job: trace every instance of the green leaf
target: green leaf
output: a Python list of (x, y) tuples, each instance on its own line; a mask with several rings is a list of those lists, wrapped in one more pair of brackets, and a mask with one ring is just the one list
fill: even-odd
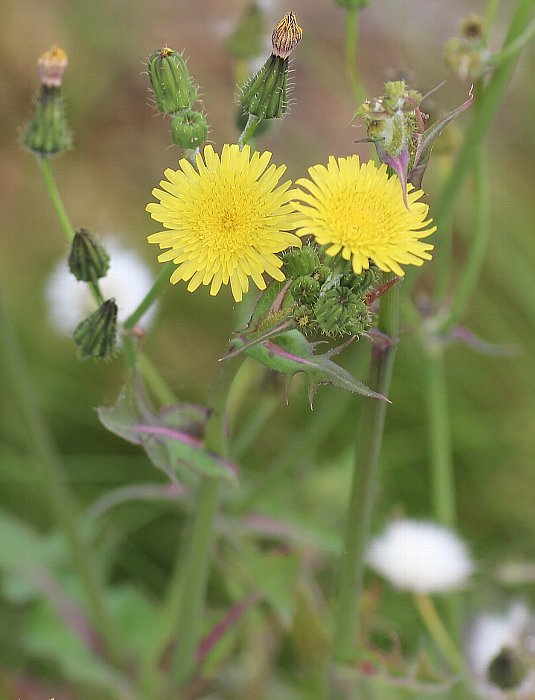
[[(384, 396), (374, 391), (355, 378), (346, 370), (332, 361), (331, 357), (345, 347), (347, 343), (322, 354), (314, 354), (314, 344), (309, 342), (302, 333), (294, 329), (280, 334), (275, 341), (266, 341), (259, 345), (252, 346), (248, 345), (245, 351), (247, 355), (268, 367), (283, 374), (289, 375), (290, 380), (296, 373), (301, 372), (306, 373), (309, 383), (309, 399), (312, 404), (317, 387), (322, 384), (330, 384), (354, 393), (373, 398), (387, 400)], [(247, 342), (243, 337), (233, 340), (234, 346), (238, 349)]]
[(192, 485), (196, 482), (199, 474), (233, 479), (236, 473), (234, 465), (207, 450), (204, 445), (204, 431), (207, 415), (206, 409), (202, 406), (191, 404), (168, 405), (157, 413), (152, 406), (140, 377), (131, 377), (120, 393), (116, 404), (112, 407), (99, 407), (97, 411), (100, 421), (107, 429), (126, 440), (143, 447), (152, 463), (161, 470), (172, 480), (177, 480)]

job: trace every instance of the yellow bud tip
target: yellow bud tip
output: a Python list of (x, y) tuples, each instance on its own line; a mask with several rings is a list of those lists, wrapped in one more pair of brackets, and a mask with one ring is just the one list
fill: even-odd
[(299, 26), (294, 12), (288, 12), (277, 25), (272, 34), (272, 40), (273, 54), (284, 59), (289, 55), (302, 38), (302, 30)]
[(59, 87), (62, 82), (64, 72), (68, 62), (67, 55), (63, 49), (57, 46), (54, 46), (40, 56), (37, 62), (39, 76), (42, 84), (48, 87)]

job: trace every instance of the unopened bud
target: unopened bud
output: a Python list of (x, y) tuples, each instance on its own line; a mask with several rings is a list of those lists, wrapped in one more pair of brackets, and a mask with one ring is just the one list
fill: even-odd
[(511, 691), (514, 697), (514, 690), (520, 686), (525, 677), (527, 672), (527, 665), (515, 649), (508, 647), (503, 647), (499, 653), (495, 656), (488, 667), (487, 676), (490, 682), (505, 692)]
[(313, 274), (320, 266), (320, 260), (316, 249), (310, 245), (304, 245), (301, 249), (291, 248), (283, 257), (284, 264), (283, 269), (286, 276), (291, 279), (296, 279), (300, 277)]
[(343, 334), (358, 335), (369, 329), (371, 325), (369, 310), (363, 300), (346, 287), (336, 287), (320, 296), (314, 308), (316, 321), (321, 330), (328, 335), (339, 335)]
[(294, 12), (289, 12), (282, 18), (273, 31), (272, 36), (272, 42), (273, 54), (282, 58), (287, 58), (302, 38), (302, 30), (298, 23)]
[(180, 147), (184, 149), (195, 149), (201, 146), (206, 140), (208, 132), (208, 124), (203, 114), (199, 112), (187, 109), (181, 112), (172, 118), (171, 125), (171, 133), (173, 142)]
[(157, 109), (162, 113), (172, 115), (185, 109), (189, 109), (197, 99), (197, 91), (184, 59), (180, 53), (170, 48), (166, 47), (152, 53), (148, 60), (148, 73), (152, 88), (154, 92)]
[(76, 327), (73, 336), (78, 349), (80, 359), (96, 358), (109, 359), (113, 354), (116, 342), (117, 328), (117, 306), (114, 299), (108, 299), (98, 309)]
[(67, 121), (60, 87), (50, 87), (43, 83), (35, 104), (34, 112), (23, 136), (23, 144), (38, 156), (49, 156), (68, 149), (71, 145), (71, 136)]
[(109, 266), (109, 255), (101, 244), (86, 229), (80, 228), (75, 234), (71, 246), (71, 250), (68, 261), (70, 271), (79, 281), (94, 282), (100, 278), (106, 276)]
[(320, 285), (319, 281), (310, 276), (303, 276), (295, 279), (292, 283), (289, 289), (290, 292), (295, 301), (301, 304), (309, 304), (314, 302), (318, 297), (320, 290)]
[(461, 26), (461, 34), (465, 39), (473, 41), (479, 41), (484, 38), (485, 30), (485, 23), (483, 19), (476, 15), (471, 15), (464, 20)]
[(272, 37), (273, 52), (259, 71), (248, 80), (242, 89), (240, 100), (241, 108), (245, 114), (251, 114), (261, 119), (281, 118), (286, 111), (288, 102), (287, 94), (288, 90), (289, 54), (301, 39), (302, 31), (297, 23), (295, 15), (292, 11), (286, 15), (279, 23), (273, 32)]
[(37, 64), (40, 78), (42, 84), (48, 87), (60, 87), (62, 82), (64, 72), (66, 68), (68, 61), (66, 52), (58, 46), (54, 46), (39, 57)]
[(486, 43), (484, 20), (473, 14), (463, 21), (461, 28), (461, 37), (455, 37), (448, 41), (444, 50), (444, 55), (447, 65), (463, 80), (475, 81), (481, 77), (488, 69), (491, 56)]

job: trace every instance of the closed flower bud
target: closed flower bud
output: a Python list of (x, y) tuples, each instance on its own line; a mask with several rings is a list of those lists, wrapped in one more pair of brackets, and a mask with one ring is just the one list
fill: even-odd
[(70, 255), (68, 261), (70, 271), (79, 281), (94, 282), (100, 278), (106, 276), (109, 266), (109, 255), (101, 244), (85, 229), (81, 228), (76, 232), (72, 242)]
[(226, 43), (226, 47), (231, 56), (239, 60), (249, 60), (254, 58), (262, 53), (264, 46), (264, 14), (261, 7), (255, 2), (252, 2), (246, 9), (239, 20), (232, 34), (228, 39)]
[(305, 245), (300, 249), (291, 249), (285, 254), (283, 259), (284, 263), (284, 272), (287, 277), (293, 279), (308, 275), (312, 275), (316, 270), (320, 268), (320, 262), (318, 254), (315, 248), (309, 245)]
[(170, 48), (166, 47), (152, 53), (148, 60), (148, 74), (155, 97), (157, 109), (162, 113), (172, 115), (185, 109), (189, 109), (197, 99), (197, 91), (184, 59), (180, 53)]
[(66, 52), (58, 46), (54, 46), (41, 55), (37, 63), (41, 84), (50, 87), (60, 87), (62, 82), (64, 72), (68, 61)]
[(87, 359), (91, 357), (103, 359), (109, 359), (113, 354), (116, 342), (117, 332), (117, 306), (114, 299), (108, 299), (98, 309), (76, 327), (73, 337), (78, 349), (79, 359)]
[(293, 298), (299, 303), (305, 304), (314, 302), (317, 297), (318, 297), (320, 289), (320, 283), (312, 277), (308, 276), (302, 276), (304, 277), (299, 277), (292, 282), (289, 290)]
[(343, 334), (358, 335), (370, 329), (371, 321), (368, 308), (358, 296), (345, 287), (335, 287), (320, 297), (314, 308), (316, 321), (321, 330), (328, 335), (338, 335)]
[(188, 109), (182, 111), (172, 118), (171, 125), (171, 133), (173, 142), (180, 147), (184, 149), (195, 149), (201, 146), (206, 140), (208, 132), (208, 125), (203, 113)]
[(66, 117), (60, 87), (43, 85), (35, 104), (34, 112), (23, 136), (23, 144), (35, 154), (41, 156), (49, 156), (68, 149), (71, 145), (71, 136)]
[(287, 104), (289, 61), (288, 56), (300, 40), (303, 32), (297, 23), (295, 14), (290, 12), (279, 23), (273, 32), (272, 39), (273, 53), (264, 64), (261, 69), (250, 78), (242, 88), (240, 100), (241, 107), (244, 113), (253, 115), (259, 119), (281, 118), (287, 109)]
[(476, 81), (489, 69), (490, 53), (487, 46), (485, 35), (485, 23), (480, 17), (473, 15), (463, 21), (461, 28), (461, 37), (452, 38), (445, 46), (444, 55), (447, 65), (463, 80)]
[(504, 691), (513, 691), (521, 685), (527, 674), (527, 670), (526, 663), (517, 650), (510, 647), (503, 647), (499, 653), (494, 657), (489, 665), (487, 672), (487, 679), (494, 685)]

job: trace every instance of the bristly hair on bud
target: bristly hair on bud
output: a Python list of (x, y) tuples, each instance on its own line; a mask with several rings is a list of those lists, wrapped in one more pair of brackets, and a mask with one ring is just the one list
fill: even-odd
[(150, 82), (154, 93), (157, 109), (164, 114), (174, 115), (182, 110), (191, 108), (192, 104), (197, 100), (197, 91), (184, 59), (180, 53), (168, 47), (153, 51), (149, 58), (147, 66)]
[(300, 40), (302, 35), (302, 30), (297, 23), (295, 14), (291, 11), (279, 22), (272, 35), (273, 52), (258, 72), (251, 76), (241, 90), (240, 103), (243, 113), (254, 116), (259, 120), (277, 118), (282, 117), (288, 108), (288, 89), (289, 55)]
[(64, 72), (67, 66), (68, 60), (66, 52), (58, 46), (54, 45), (40, 56), (37, 63), (39, 76), (42, 84), (48, 87), (60, 87), (63, 79)]
[(77, 326), (73, 334), (74, 340), (78, 348), (78, 356), (83, 360), (91, 357), (101, 359), (111, 359), (115, 348), (117, 333), (117, 318), (118, 308), (113, 298), (106, 301), (94, 312)]
[(68, 261), (69, 269), (78, 281), (95, 282), (106, 275), (109, 268), (109, 256), (104, 247), (92, 236), (88, 230), (81, 228), (75, 232)]
[(300, 41), (302, 37), (302, 30), (297, 22), (295, 12), (291, 11), (282, 18), (273, 31), (272, 36), (272, 40), (273, 54), (284, 59), (288, 57), (295, 47)]

